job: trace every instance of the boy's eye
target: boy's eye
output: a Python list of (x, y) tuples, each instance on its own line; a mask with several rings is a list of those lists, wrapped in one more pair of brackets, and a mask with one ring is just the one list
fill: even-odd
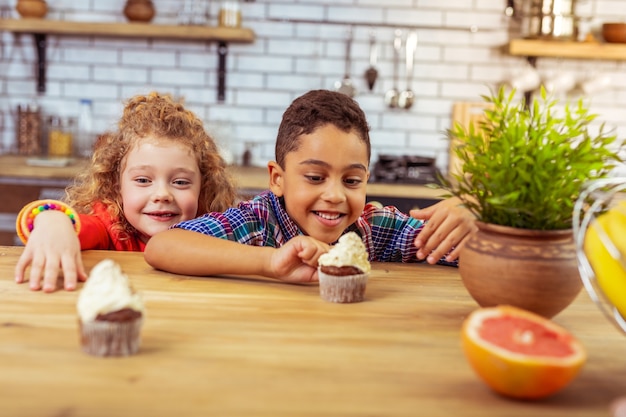
[(324, 180), (324, 177), (317, 175), (305, 175), (305, 179), (306, 178), (311, 182), (316, 182), (314, 183), (320, 182)]
[(343, 181), (348, 185), (351, 186), (356, 186), (360, 185), (363, 181), (362, 179), (358, 178), (347, 178)]

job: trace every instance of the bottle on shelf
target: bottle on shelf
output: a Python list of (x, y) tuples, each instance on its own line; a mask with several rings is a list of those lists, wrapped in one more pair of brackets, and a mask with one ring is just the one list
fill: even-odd
[(87, 158), (91, 156), (96, 136), (94, 133), (93, 120), (92, 100), (88, 99), (81, 99), (80, 102), (78, 120), (77, 126), (76, 139), (74, 142), (74, 154), (78, 157), (82, 157)]

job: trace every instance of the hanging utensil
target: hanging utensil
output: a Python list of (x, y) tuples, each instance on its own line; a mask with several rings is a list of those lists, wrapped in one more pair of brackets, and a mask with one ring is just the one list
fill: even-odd
[(412, 82), (415, 50), (417, 45), (417, 32), (411, 32), (408, 36), (406, 42), (406, 74), (407, 88), (398, 95), (398, 107), (405, 109), (410, 109), (414, 102), (415, 96), (412, 90)]
[(345, 71), (344, 78), (340, 81), (336, 81), (335, 84), (336, 91), (347, 95), (350, 97), (354, 97), (357, 91), (355, 86), (350, 77), (351, 62), (350, 57), (351, 53), (352, 33), (350, 30), (346, 43)]
[(378, 72), (376, 68), (377, 60), (377, 49), (375, 33), (373, 30), (370, 36), (370, 45), (369, 68), (365, 72), (365, 77), (369, 90), (372, 91), (376, 82), (378, 76)]
[(399, 90), (398, 89), (398, 70), (402, 40), (402, 33), (399, 29), (395, 31), (395, 36), (393, 44), (394, 50), (393, 75), (393, 85), (392, 89), (388, 90), (385, 95), (385, 102), (389, 108), (393, 108), (397, 107), (398, 103)]

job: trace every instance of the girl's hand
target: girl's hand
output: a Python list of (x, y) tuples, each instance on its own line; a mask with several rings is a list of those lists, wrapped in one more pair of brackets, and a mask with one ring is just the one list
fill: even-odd
[(422, 220), (427, 220), (426, 224), (416, 238), (414, 243), (418, 250), (417, 255), (418, 259), (426, 259), (428, 263), (434, 264), (445, 255), (448, 262), (458, 259), (460, 250), (472, 232), (477, 230), (474, 215), (464, 207), (458, 198), (449, 198), (424, 209), (410, 211), (411, 217)]
[(38, 290), (43, 289), (44, 292), (54, 292), (57, 288), (57, 281), (60, 273), (63, 272), (64, 282), (64, 288), (69, 291), (76, 289), (77, 282), (86, 280), (87, 276), (82, 261), (80, 243), (69, 218), (63, 213), (56, 211), (47, 211), (39, 214), (35, 219), (35, 226), (28, 239), (26, 246), (15, 267), (15, 281), (22, 284), (26, 279), (26, 270), (30, 265), (30, 273), (28, 277), (29, 285), (32, 290)]
[(331, 248), (327, 244), (307, 236), (298, 236), (288, 241), (284, 246), (275, 250), (270, 261), (270, 267), (274, 278), (288, 282), (314, 282), (318, 281), (317, 270), (318, 257), (327, 252)]
[(613, 401), (610, 405), (610, 409), (611, 415), (613, 417), (626, 417), (626, 397), (622, 396), (623, 397), (619, 397)]

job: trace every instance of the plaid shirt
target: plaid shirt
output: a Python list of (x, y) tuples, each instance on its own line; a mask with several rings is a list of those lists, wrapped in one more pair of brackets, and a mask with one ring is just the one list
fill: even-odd
[[(209, 213), (197, 218), (179, 223), (173, 227), (197, 232), (249, 245), (259, 246), (280, 247), (295, 236), (304, 234), (286, 212), (280, 200), (270, 191), (266, 191), (247, 201), (241, 202), (237, 208), (231, 208), (222, 213), (216, 212)], [(397, 208), (390, 206), (379, 209), (372, 205), (366, 205), (362, 214), (344, 233), (353, 231), (360, 235), (367, 249), (370, 261), (387, 262), (419, 262), (416, 257), (417, 249), (414, 245), (414, 240), (423, 227), (424, 223), (401, 212)], [(447, 262), (443, 257), (438, 263), (446, 265), (457, 266), (457, 262)]]

